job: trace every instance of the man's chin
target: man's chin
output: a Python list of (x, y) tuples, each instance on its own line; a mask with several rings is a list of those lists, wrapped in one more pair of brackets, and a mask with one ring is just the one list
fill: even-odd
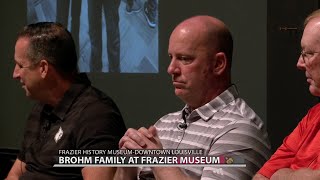
[(185, 94), (185, 90), (177, 88), (175, 88), (175, 95), (179, 97), (183, 97)]
[(319, 97), (320, 97), (320, 87), (315, 87), (312, 85), (310, 85), (309, 88), (310, 93), (314, 96)]
[(188, 94), (185, 90), (177, 89), (175, 91), (175, 95), (184, 102), (186, 102), (186, 101), (188, 98)]

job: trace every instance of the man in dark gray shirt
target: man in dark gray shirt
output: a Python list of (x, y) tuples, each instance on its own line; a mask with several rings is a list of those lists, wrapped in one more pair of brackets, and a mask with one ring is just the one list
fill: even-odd
[(53, 167), (57, 162), (55, 158), (60, 150), (113, 149), (117, 149), (117, 143), (126, 130), (121, 114), (114, 102), (102, 92), (91, 86), (85, 74), (79, 74), (77, 68), (77, 57), (74, 43), (70, 33), (58, 23), (44, 22), (27, 25), (19, 34), (16, 42), (14, 58), (16, 63), (13, 74), (13, 78), (19, 81), (26, 93), (26, 96), (38, 102), (34, 107), (28, 119), (21, 151), (11, 170), (8, 175), (7, 179), (99, 179), (112, 179), (116, 168), (106, 167), (62, 168)]

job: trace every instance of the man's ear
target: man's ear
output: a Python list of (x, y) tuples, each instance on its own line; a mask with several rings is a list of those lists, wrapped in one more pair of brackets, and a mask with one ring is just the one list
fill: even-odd
[(227, 58), (225, 54), (226, 53), (220, 52), (216, 54), (215, 57), (214, 69), (213, 70), (215, 74), (220, 75), (224, 72), (225, 72), (225, 71), (227, 67)]
[(48, 73), (49, 65), (48, 61), (46, 60), (41, 60), (39, 63), (40, 68), (39, 72), (40, 70), (40, 74), (42, 78), (45, 78)]

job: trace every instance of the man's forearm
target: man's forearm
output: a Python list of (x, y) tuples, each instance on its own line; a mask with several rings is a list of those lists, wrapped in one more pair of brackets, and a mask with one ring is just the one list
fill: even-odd
[(190, 180), (194, 180), (183, 172), (180, 168), (176, 167), (153, 167), (152, 170), (157, 180), (164, 180), (173, 179), (180, 180), (178, 179)]
[(260, 174), (256, 174), (253, 178), (252, 180), (268, 180), (270, 179)]
[(304, 168), (297, 170), (293, 170), (289, 168), (283, 168), (285, 169), (280, 169), (275, 173), (272, 175), (271, 180), (284, 180), (289, 179), (287, 180), (292, 179), (307, 180), (320, 180), (320, 170), (314, 170), (306, 168)]
[(114, 173), (115, 175), (116, 168), (110, 167), (84, 167), (81, 171), (82, 175), (84, 180), (88, 180), (103, 179), (112, 180), (114, 177)]
[(138, 168), (134, 167), (118, 167), (115, 174), (114, 179), (115, 180), (137, 180), (137, 173)]
[(26, 167), (26, 164), (18, 159), (16, 159), (16, 160), (7, 176), (6, 180), (15, 180), (19, 179), (19, 178), (26, 170), (25, 165)]

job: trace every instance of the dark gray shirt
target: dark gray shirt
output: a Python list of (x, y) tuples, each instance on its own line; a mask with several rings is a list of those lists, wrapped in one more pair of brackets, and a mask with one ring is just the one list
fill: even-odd
[(54, 108), (48, 105), (36, 104), (28, 118), (21, 153), (17, 156), (20, 160), (26, 163), (27, 172), (22, 175), (21, 179), (82, 179), (81, 172), (81, 168), (69, 168), (53, 167), (57, 162), (56, 156), (58, 155), (58, 151), (63, 149), (67, 150), (104, 149), (118, 149), (118, 140), (122, 137), (126, 130), (122, 117), (115, 103), (107, 96), (103, 93), (87, 83), (74, 83), (71, 87), (65, 94), (58, 106)]

